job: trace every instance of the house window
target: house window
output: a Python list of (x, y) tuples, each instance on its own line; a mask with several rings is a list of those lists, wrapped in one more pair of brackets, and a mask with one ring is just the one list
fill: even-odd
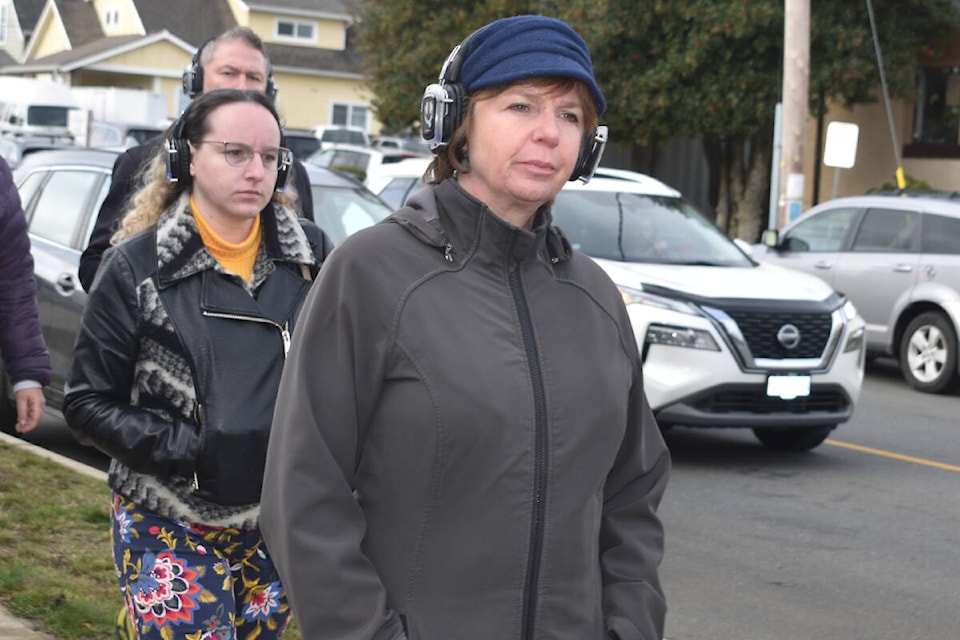
[(0, 44), (6, 43), (7, 39), (7, 20), (8, 12), (6, 4), (0, 4)]
[(332, 108), (331, 124), (343, 126), (359, 127), (367, 131), (369, 108), (367, 105), (357, 104), (335, 103)]
[(960, 157), (960, 66), (928, 68), (921, 70), (918, 80), (917, 101), (915, 107), (912, 143), (905, 148), (905, 156), (910, 157)]
[(275, 36), (278, 40), (291, 40), (314, 43), (316, 39), (316, 24), (313, 22), (306, 22), (282, 19), (276, 21)]
[(103, 18), (104, 22), (104, 26), (108, 29), (119, 25), (120, 11), (116, 6), (110, 6), (105, 9)]

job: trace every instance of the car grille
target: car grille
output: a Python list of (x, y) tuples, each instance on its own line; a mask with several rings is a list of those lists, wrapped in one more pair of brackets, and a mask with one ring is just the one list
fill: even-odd
[(753, 414), (778, 414), (791, 413), (806, 414), (818, 412), (837, 413), (847, 410), (849, 404), (847, 398), (841, 390), (828, 388), (812, 388), (809, 396), (788, 400), (767, 396), (763, 389), (754, 388), (741, 389), (721, 389), (697, 400), (691, 405), (703, 413), (714, 414), (744, 413)]
[[(727, 313), (737, 324), (754, 358), (784, 359), (805, 358), (821, 358), (827, 346), (831, 334), (832, 322), (831, 313), (793, 313), (733, 310), (726, 309)], [(791, 323), (799, 330), (800, 342), (794, 349), (788, 349), (781, 344), (777, 337), (778, 333), (783, 326)]]

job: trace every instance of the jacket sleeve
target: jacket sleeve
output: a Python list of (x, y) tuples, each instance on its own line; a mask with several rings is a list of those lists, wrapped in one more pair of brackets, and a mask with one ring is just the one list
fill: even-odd
[(313, 640), (396, 640), (406, 638), (399, 615), (386, 607), (386, 590), (361, 545), (366, 526), (365, 517), (352, 491), (362, 426), (368, 419), (382, 383), (386, 325), (383, 314), (364, 305), (387, 304), (369, 284), (376, 276), (362, 273), (362, 265), (346, 263), (353, 255), (335, 250), (325, 263), (304, 304), (280, 384), (268, 450), (261, 502), (261, 528), (304, 637)]
[(112, 250), (106, 253), (99, 282), (89, 296), (83, 313), (66, 386), (63, 413), (69, 429), (81, 443), (92, 445), (134, 470), (164, 478), (173, 475), (192, 478), (200, 448), (200, 436), (197, 426), (181, 420), (168, 419), (132, 404), (140, 347), (136, 282), (130, 265), (120, 252)]
[(117, 228), (128, 205), (128, 200), (136, 190), (139, 172), (146, 161), (153, 157), (141, 146), (126, 151), (118, 156), (114, 164), (110, 188), (99, 210), (96, 222), (87, 246), (82, 253), (79, 268), (79, 279), (84, 290), (89, 293), (104, 253), (110, 246), (110, 239)]
[(49, 356), (40, 328), (36, 295), (37, 289), (26, 221), (18, 193), (7, 164), (0, 157), (0, 357), (3, 361), (3, 367), (14, 384), (26, 380), (32, 380), (44, 385), (50, 383), (51, 365)]
[[(634, 354), (635, 374), (631, 393), (628, 423), (617, 459), (605, 483), (603, 512), (600, 535), (600, 557), (603, 580), (603, 606), (608, 633), (621, 640), (658, 640), (663, 637), (666, 608), (665, 598), (658, 577), (658, 569), (664, 554), (664, 534), (657, 510), (666, 486), (671, 467), (670, 456), (643, 391), (641, 364), (636, 345), (631, 335), (628, 342)], [(629, 328), (629, 321), (625, 316), (620, 322)]]

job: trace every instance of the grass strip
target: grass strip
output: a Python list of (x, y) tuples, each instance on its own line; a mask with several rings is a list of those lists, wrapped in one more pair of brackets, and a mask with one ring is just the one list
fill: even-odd
[[(31, 622), (36, 628), (61, 640), (103, 640), (115, 637), (115, 623), (121, 604), (112, 557), (110, 531), (110, 490), (102, 481), (83, 475), (22, 448), (0, 442), (0, 601), (13, 615)], [(296, 625), (292, 624), (284, 640), (302, 640)]]

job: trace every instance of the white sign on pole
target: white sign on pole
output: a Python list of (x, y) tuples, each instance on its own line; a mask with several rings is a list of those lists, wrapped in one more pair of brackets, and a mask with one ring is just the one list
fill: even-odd
[(852, 168), (855, 164), (856, 155), (859, 133), (859, 125), (852, 123), (835, 121), (829, 123), (827, 127), (825, 147), (823, 158), (823, 163), (827, 166), (846, 169)]

